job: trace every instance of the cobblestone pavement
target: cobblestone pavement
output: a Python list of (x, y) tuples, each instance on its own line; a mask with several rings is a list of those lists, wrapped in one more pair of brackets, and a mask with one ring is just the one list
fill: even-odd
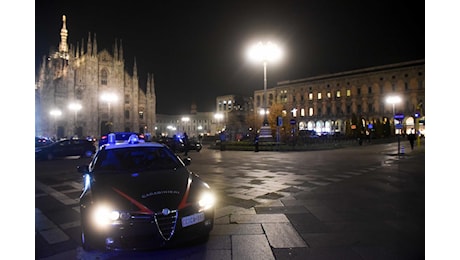
[[(205, 179), (218, 194), (219, 202), (216, 212), (215, 225), (208, 242), (184, 248), (151, 252), (125, 253), (84, 252), (80, 246), (43, 259), (127, 259), (148, 259), (157, 258), (180, 259), (424, 259), (425, 227), (424, 205), (425, 165), (424, 146), (419, 146), (401, 155), (395, 154), (395, 144), (385, 144), (346, 148), (335, 151), (301, 152), (253, 152), (219, 151), (204, 149), (200, 153), (191, 152), (192, 164), (189, 168)], [(38, 196), (46, 196), (56, 190), (69, 196), (60, 200), (73, 206), (77, 185), (66, 182), (49, 186), (37, 181)], [(57, 224), (56, 230), (64, 230), (63, 235), (80, 226), (76, 222)]]

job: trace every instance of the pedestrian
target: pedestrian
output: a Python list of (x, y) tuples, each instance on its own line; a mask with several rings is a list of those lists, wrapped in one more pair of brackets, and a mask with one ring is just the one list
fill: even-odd
[(224, 131), (223, 131), (219, 134), (220, 140), (220, 150), (223, 151), (225, 150), (226, 135)]
[(189, 145), (189, 140), (188, 136), (186, 132), (185, 131), (183, 136), (184, 150), (184, 155), (186, 156), (188, 155)]
[(259, 152), (259, 134), (257, 133), (254, 138), (254, 150), (255, 152)]
[(414, 145), (415, 139), (416, 138), (414, 129), (412, 128), (408, 136), (408, 139), (410, 143), (411, 149), (412, 150), (414, 149)]

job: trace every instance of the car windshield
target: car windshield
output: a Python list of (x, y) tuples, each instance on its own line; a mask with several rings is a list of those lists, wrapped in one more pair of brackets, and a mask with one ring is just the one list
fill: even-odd
[(130, 171), (134, 170), (138, 171), (143, 170), (156, 170), (175, 169), (184, 166), (178, 159), (175, 154), (163, 147), (133, 147), (131, 148), (120, 148), (101, 150), (95, 159), (94, 171)]

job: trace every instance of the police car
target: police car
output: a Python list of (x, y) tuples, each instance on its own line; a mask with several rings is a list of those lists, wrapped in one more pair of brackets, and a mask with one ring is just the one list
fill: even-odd
[(89, 164), (77, 167), (79, 172), (83, 174), (83, 189), (80, 199), (81, 227), (81, 240), (83, 249), (88, 250), (98, 249), (109, 250), (136, 250), (153, 249), (180, 245), (192, 241), (206, 241), (214, 224), (215, 198), (209, 185), (197, 175), (189, 171), (186, 167), (192, 161), (188, 158), (182, 159), (169, 149), (166, 145), (154, 142), (140, 142), (138, 136), (133, 133), (125, 143), (117, 143), (114, 135), (108, 135), (108, 143), (101, 146)]

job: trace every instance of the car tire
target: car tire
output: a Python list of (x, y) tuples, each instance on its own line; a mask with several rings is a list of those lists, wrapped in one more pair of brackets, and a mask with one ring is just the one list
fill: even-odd
[(98, 250), (103, 248), (103, 244), (102, 241), (96, 242), (98, 241), (98, 237), (94, 234), (89, 232), (84, 223), (84, 221), (81, 226), (81, 243), (82, 247), (85, 251), (89, 251)]
[(85, 251), (89, 251), (93, 250), (93, 248), (89, 241), (88, 242), (88, 237), (87, 237), (85, 232), (84, 229), (82, 229), (81, 234), (81, 243), (82, 247)]

